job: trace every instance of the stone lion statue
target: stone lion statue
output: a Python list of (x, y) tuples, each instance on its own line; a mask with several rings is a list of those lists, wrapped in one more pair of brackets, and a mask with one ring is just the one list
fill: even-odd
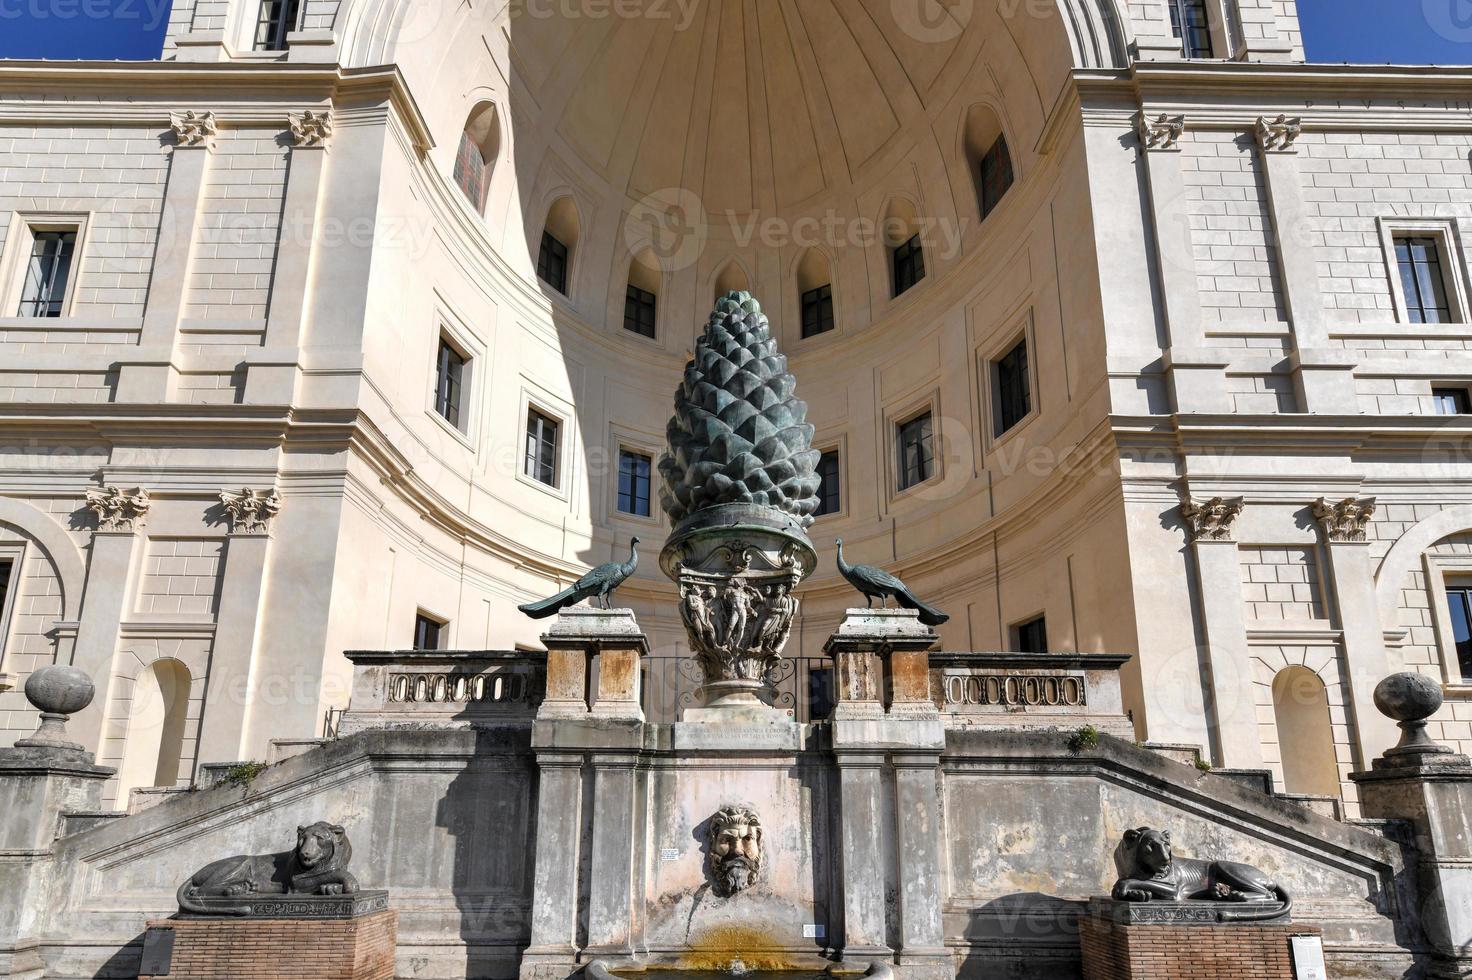
[(760, 873), (762, 860), (762, 828), (759, 816), (748, 804), (725, 805), (710, 819), (708, 839), (708, 870), (713, 887), (718, 895), (729, 897), (755, 883)]
[(357, 879), (345, 869), (351, 860), (352, 849), (343, 827), (324, 822), (298, 827), (297, 845), (290, 851), (272, 854), (236, 856), (215, 861), (194, 874), (179, 887), (177, 897), (181, 912), (203, 915), (249, 915), (252, 907), (247, 903), (202, 903), (198, 900), (242, 897), (254, 894), (337, 895), (353, 894), (359, 890)]
[(1142, 827), (1126, 831), (1115, 857), (1121, 876), (1113, 888), (1113, 899), (1127, 902), (1168, 901), (1206, 901), (1226, 903), (1271, 903), (1269, 907), (1220, 911), (1219, 918), (1224, 921), (1251, 921), (1272, 919), (1287, 915), (1293, 906), (1290, 895), (1264, 872), (1247, 864), (1173, 857), (1170, 831)]

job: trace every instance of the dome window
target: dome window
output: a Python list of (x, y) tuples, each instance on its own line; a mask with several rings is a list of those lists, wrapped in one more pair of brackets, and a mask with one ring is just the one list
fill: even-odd
[(835, 328), (835, 314), (830, 270), (825, 255), (816, 249), (810, 249), (804, 255), (798, 267), (797, 274), (800, 308), (801, 337), (805, 339), (830, 331)]
[(654, 338), (657, 333), (657, 300), (661, 278), (658, 263), (652, 251), (646, 247), (630, 261), (625, 298), (624, 329), (645, 337)]
[(499, 125), (495, 105), (486, 101), (477, 106), (469, 116), (458, 147), (452, 174), (453, 179), (477, 212), (483, 212), (491, 176), (499, 147)]
[(980, 105), (973, 107), (967, 115), (965, 139), (965, 150), (969, 169), (975, 185), (980, 216), (984, 221), (999, 204), (1014, 182), (1014, 172), (1009, 149), (999, 118), (988, 106)]
[(536, 269), (539, 279), (564, 296), (570, 296), (573, 266), (580, 225), (577, 211), (571, 198), (565, 196), (555, 200), (549, 209), (539, 244)]

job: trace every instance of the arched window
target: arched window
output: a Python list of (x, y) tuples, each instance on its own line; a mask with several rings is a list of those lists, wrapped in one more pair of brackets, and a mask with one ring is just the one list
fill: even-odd
[(796, 275), (800, 310), (801, 336), (807, 338), (832, 330), (835, 325), (834, 303), (830, 267), (826, 256), (819, 249), (809, 248), (799, 262)]
[(132, 788), (172, 787), (179, 781), (189, 703), (191, 678), (188, 669), (179, 661), (168, 658), (157, 660), (134, 679), (121, 765), (119, 769), (119, 799), (125, 802)]
[(1272, 690), (1285, 790), (1290, 793), (1337, 796), (1341, 793), (1326, 686), (1316, 672), (1302, 666), (1291, 666), (1279, 672), (1273, 680)]
[(656, 336), (658, 294), (661, 282), (661, 271), (657, 259), (651, 249), (645, 248), (633, 257), (630, 262), (625, 296), (624, 327), (632, 332), (651, 338)]
[(732, 260), (725, 265), (716, 277), (714, 290), (713, 301), (730, 292), (737, 291), (749, 291), (750, 287), (748, 279), (744, 270), (738, 262)]
[(969, 110), (966, 121), (965, 148), (970, 173), (976, 189), (980, 216), (984, 220), (998, 205), (1013, 183), (1013, 168), (1006, 140), (999, 119), (991, 109), (984, 105), (976, 105)]
[(924, 279), (926, 273), (919, 222), (912, 204), (903, 198), (895, 198), (888, 204), (882, 224), (882, 239), (888, 254), (892, 284), (892, 296), (897, 297)]
[(483, 210), (495, 160), (499, 151), (500, 131), (497, 109), (493, 103), (481, 102), (469, 115), (459, 143), (453, 170), (453, 179), (478, 213)]
[(537, 272), (540, 279), (564, 295), (569, 295), (573, 259), (579, 233), (579, 219), (577, 211), (571, 198), (565, 196), (555, 200), (549, 209), (538, 249)]

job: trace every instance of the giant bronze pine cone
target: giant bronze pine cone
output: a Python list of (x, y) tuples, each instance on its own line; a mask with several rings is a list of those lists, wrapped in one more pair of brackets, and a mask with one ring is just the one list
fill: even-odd
[(796, 380), (786, 369), (786, 357), (780, 354), (758, 302), (748, 292), (731, 292), (719, 298), (675, 396), (675, 413), (667, 425), (668, 450), (658, 465), (664, 478), (661, 505), (676, 525), (699, 510), (722, 504), (747, 503), (774, 507), (807, 528), (818, 505), (819, 477), (815, 471), (821, 453), (811, 449), (814, 428), (806, 422), (806, 404), (794, 396)]

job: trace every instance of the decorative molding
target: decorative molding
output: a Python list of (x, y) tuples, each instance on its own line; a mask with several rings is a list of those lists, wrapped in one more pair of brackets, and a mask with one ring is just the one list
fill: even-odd
[(271, 523), (280, 510), (281, 500), (274, 488), (263, 491), (242, 488), (236, 491), (221, 491), (219, 499), (232, 524), (231, 534), (269, 534)]
[(1177, 150), (1179, 138), (1184, 134), (1185, 122), (1184, 115), (1171, 115), (1163, 113), (1153, 120), (1143, 110), (1137, 114), (1136, 125), (1143, 148), (1147, 150)]
[(330, 110), (317, 111), (306, 110), (300, 113), (288, 113), (288, 119), (294, 147), (298, 149), (309, 148), (326, 148), (333, 133), (332, 115)]
[(86, 495), (86, 506), (95, 513), (98, 519), (98, 530), (108, 532), (132, 532), (144, 526), (151, 502), (146, 489), (139, 487), (131, 494), (115, 486), (88, 488)]
[(1363, 542), (1367, 541), (1366, 528), (1376, 510), (1376, 501), (1374, 497), (1362, 498), (1346, 498), (1332, 505), (1322, 496), (1313, 504), (1313, 514), (1324, 530), (1327, 540), (1331, 542)]
[(1233, 541), (1235, 523), (1245, 505), (1243, 497), (1225, 498), (1218, 496), (1200, 504), (1188, 499), (1180, 505), (1180, 514), (1186, 522), (1191, 541)]
[(177, 148), (196, 148), (213, 149), (218, 131), (214, 113), (209, 111), (197, 113), (193, 110), (188, 110), (182, 113), (171, 113), (170, 121), (176, 140)]
[(1295, 143), (1302, 130), (1302, 117), (1288, 117), (1284, 114), (1279, 114), (1274, 120), (1264, 116), (1258, 118), (1255, 130), (1256, 141), (1261, 149), (1266, 152), (1272, 151), (1286, 152), (1295, 150)]

